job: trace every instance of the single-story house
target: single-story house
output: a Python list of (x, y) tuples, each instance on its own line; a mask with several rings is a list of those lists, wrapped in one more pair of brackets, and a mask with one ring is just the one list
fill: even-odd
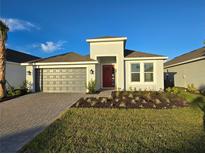
[(87, 39), (90, 49), (90, 55), (86, 56), (83, 56), (73, 52), (71, 52), (59, 55), (22, 64), (22, 65), (26, 66), (26, 79), (32, 83), (31, 91), (56, 92), (86, 92), (88, 84), (92, 80), (96, 82), (96, 90), (103, 89), (114, 88), (118, 90), (129, 90), (130, 88), (134, 89), (149, 90), (157, 90), (164, 89), (164, 82), (163, 67), (164, 61), (168, 58), (163, 56), (154, 54), (147, 53), (131, 50), (125, 49), (127, 37), (99, 37), (97, 38)]
[(5, 77), (7, 82), (6, 84), (7, 88), (9, 85), (15, 88), (18, 88), (23, 85), (23, 83), (26, 79), (26, 67), (20, 64), (29, 61), (39, 59), (39, 57), (33, 56), (29, 54), (24, 53), (10, 49), (6, 49), (6, 73)]
[(165, 76), (165, 82), (169, 87), (169, 85), (172, 86), (183, 87), (187, 88), (188, 84), (194, 84), (195, 87), (200, 90), (204, 88), (205, 88), (205, 47), (203, 47), (187, 53), (179, 56), (169, 61), (164, 64)]

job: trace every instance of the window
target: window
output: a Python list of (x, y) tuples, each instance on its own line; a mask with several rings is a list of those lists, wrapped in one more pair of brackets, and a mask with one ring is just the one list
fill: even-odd
[(134, 63), (136, 64), (131, 64), (131, 82), (140, 82), (140, 64), (138, 63)]
[(144, 81), (147, 82), (153, 82), (153, 63), (144, 63)]

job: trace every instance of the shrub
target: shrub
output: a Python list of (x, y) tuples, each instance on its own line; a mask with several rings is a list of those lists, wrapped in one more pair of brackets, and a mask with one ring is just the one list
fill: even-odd
[(7, 92), (8, 96), (15, 96), (15, 94), (16, 96), (14, 87), (11, 86), (9, 87)]
[(193, 93), (198, 93), (197, 89), (195, 88), (194, 84), (188, 84), (187, 87), (187, 91)]
[(15, 95), (17, 95), (18, 96), (23, 94), (22, 90), (20, 89), (16, 89), (15, 91)]
[(180, 93), (180, 89), (176, 87), (170, 88), (172, 87), (168, 87), (166, 90), (167, 93), (179, 94)]
[(96, 92), (96, 88), (95, 90), (96, 85), (96, 81), (94, 80), (90, 80), (87, 87), (88, 91), (88, 93), (92, 94)]
[(176, 87), (173, 87), (172, 89), (174, 94), (176, 94), (180, 93), (180, 89)]
[(22, 83), (24, 84), (20, 87), (22, 93), (25, 94), (30, 91), (28, 90), (31, 89), (31, 83), (26, 80)]
[(119, 97), (120, 95), (120, 91), (116, 91), (116, 97)]
[(170, 87), (169, 86), (166, 90), (167, 93), (171, 93), (172, 92), (172, 88)]
[(133, 89), (130, 85), (129, 90), (129, 91), (133, 91)]

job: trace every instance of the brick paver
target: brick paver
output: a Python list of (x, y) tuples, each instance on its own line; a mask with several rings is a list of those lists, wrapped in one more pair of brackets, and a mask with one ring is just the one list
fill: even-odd
[(23, 145), (29, 141), (45, 128), (59, 116), (61, 112), (65, 111), (67, 109), (81, 97), (86, 96), (83, 94), (71, 93), (63, 94), (59, 94), (39, 93), (35, 93), (16, 98), (11, 100), (0, 103), (0, 152), (15, 152), (19, 150)]

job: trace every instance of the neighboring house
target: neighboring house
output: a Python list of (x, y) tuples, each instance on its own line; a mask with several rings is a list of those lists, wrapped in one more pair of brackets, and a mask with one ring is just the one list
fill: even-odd
[(7, 88), (9, 85), (13, 87), (18, 88), (23, 85), (23, 83), (26, 79), (26, 67), (21, 65), (21, 63), (33, 60), (39, 59), (39, 57), (37, 57), (24, 53), (10, 49), (6, 49), (6, 76), (7, 84), (6, 82)]
[(203, 47), (198, 49), (187, 53), (177, 57), (165, 63), (164, 67), (165, 69), (165, 82), (167, 86), (172, 86), (183, 87), (187, 88), (188, 84), (194, 84), (195, 87), (200, 90), (200, 89), (205, 88), (205, 47)]
[(145, 90), (157, 90), (164, 89), (164, 82), (163, 67), (164, 61), (168, 58), (163, 56), (130, 50), (125, 49), (127, 37), (101, 37), (85, 40), (89, 43), (90, 51), (90, 56), (83, 56), (76, 53), (72, 52), (27, 63), (22, 63), (26, 66), (27, 74), (27, 80), (32, 83), (32, 91), (55, 92), (86, 92), (88, 84), (92, 79), (96, 81), (96, 90), (103, 89), (114, 88), (120, 90), (140, 89)]

